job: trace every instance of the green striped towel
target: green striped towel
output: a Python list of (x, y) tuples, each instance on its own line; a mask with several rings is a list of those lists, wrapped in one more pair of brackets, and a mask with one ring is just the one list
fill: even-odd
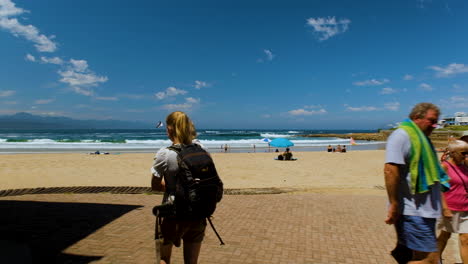
[(443, 192), (447, 191), (450, 187), (449, 182), (449, 178), (441, 166), (433, 146), (429, 139), (414, 122), (409, 119), (405, 119), (399, 127), (403, 129), (408, 133), (411, 142), (410, 159), (409, 167), (411, 176), (411, 193), (424, 193), (429, 191), (430, 186), (434, 185), (436, 182), (440, 182)]

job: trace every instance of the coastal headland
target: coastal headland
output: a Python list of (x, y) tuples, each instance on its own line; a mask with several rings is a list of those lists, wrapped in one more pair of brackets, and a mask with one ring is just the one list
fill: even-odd
[[(334, 137), (339, 138), (348, 139), (352, 137), (355, 140), (378, 141), (386, 141), (388, 137), (393, 131), (391, 130), (383, 130), (373, 133), (359, 133), (337, 134), (315, 134), (299, 135), (302, 137)], [(431, 134), (430, 138), (436, 148), (443, 148), (447, 146), (447, 143), (450, 138), (453, 137), (457, 138), (463, 135), (464, 131), (440, 131), (436, 130)]]

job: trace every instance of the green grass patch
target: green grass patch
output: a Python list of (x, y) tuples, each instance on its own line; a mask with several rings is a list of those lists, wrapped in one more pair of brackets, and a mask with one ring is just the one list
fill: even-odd
[(451, 125), (453, 126), (447, 126), (443, 128), (439, 129), (436, 130), (443, 131), (466, 131), (468, 130), (468, 126), (465, 125), (461, 126), (457, 126)]

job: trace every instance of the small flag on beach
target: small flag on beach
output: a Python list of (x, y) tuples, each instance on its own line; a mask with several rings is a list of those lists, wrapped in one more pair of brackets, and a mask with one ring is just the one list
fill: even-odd
[(357, 145), (357, 144), (353, 138), (351, 136), (350, 140), (350, 144), (353, 145)]

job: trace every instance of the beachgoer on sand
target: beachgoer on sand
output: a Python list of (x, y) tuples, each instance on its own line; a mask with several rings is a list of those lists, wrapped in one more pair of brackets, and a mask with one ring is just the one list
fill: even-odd
[(327, 152), (332, 152), (333, 149), (331, 145), (328, 145), (327, 150)]
[(341, 146), (339, 145), (337, 145), (336, 150), (336, 152), (340, 153), (342, 150)]
[(284, 160), (292, 160), (292, 157), (293, 155), (289, 148), (286, 148), (285, 152), (283, 154)]
[(448, 160), (443, 162), (442, 166), (446, 171), (450, 179), (450, 190), (444, 193), (442, 207), (443, 216), (439, 221), (440, 234), (438, 237), (438, 245), (441, 257), (442, 260), (442, 254), (451, 235), (451, 233), (458, 233), (459, 235), (460, 255), (463, 263), (468, 263), (468, 168), (464, 162), (468, 154), (468, 143), (460, 140), (454, 140), (449, 142), (448, 146), (449, 156)]
[[(194, 143), (195, 127), (186, 114), (182, 112), (173, 112), (167, 116), (166, 123), (167, 135), (173, 144), (169, 147), (160, 149), (157, 153), (151, 168), (152, 178), (151, 184), (154, 191), (164, 191), (162, 206), (155, 207), (158, 216), (156, 227), (156, 243), (160, 242), (159, 237), (159, 226), (162, 242), (160, 247), (156, 246), (157, 252), (159, 249), (161, 263), (170, 263), (172, 249), (173, 245), (179, 247), (183, 239), (183, 247), (184, 263), (197, 263), (206, 227), (206, 214), (211, 214), (222, 196), (222, 183), (218, 176), (210, 155), (198, 144)], [(184, 199), (185, 195), (180, 196), (180, 190), (186, 190), (192, 194), (192, 189), (188, 189), (181, 182), (195, 181), (199, 178), (204, 180), (206, 176), (216, 181), (210, 183), (210, 192), (215, 192), (214, 196), (210, 193), (209, 197), (217, 197), (210, 208), (193, 207), (194, 203)], [(195, 156), (196, 162), (210, 161), (197, 171), (192, 170), (195, 166), (190, 162), (190, 158)], [(186, 172), (190, 170), (190, 179)], [(199, 198), (205, 202), (204, 198)], [(193, 210), (184, 210), (189, 208)]]
[(342, 153), (346, 153), (347, 152), (346, 145), (343, 145), (343, 148), (341, 150)]
[(436, 154), (428, 137), (436, 127), (440, 111), (436, 105), (429, 103), (421, 103), (414, 106), (407, 120), (401, 123), (400, 127), (391, 134), (387, 141), (385, 167), (384, 166), (385, 181), (389, 202), (386, 223), (395, 225), (397, 236), (397, 246), (391, 253), (398, 263), (426, 263), (437, 264), (439, 257), (435, 231), (436, 221), (441, 215), (441, 192), (449, 189), (448, 177), (439, 163)]

